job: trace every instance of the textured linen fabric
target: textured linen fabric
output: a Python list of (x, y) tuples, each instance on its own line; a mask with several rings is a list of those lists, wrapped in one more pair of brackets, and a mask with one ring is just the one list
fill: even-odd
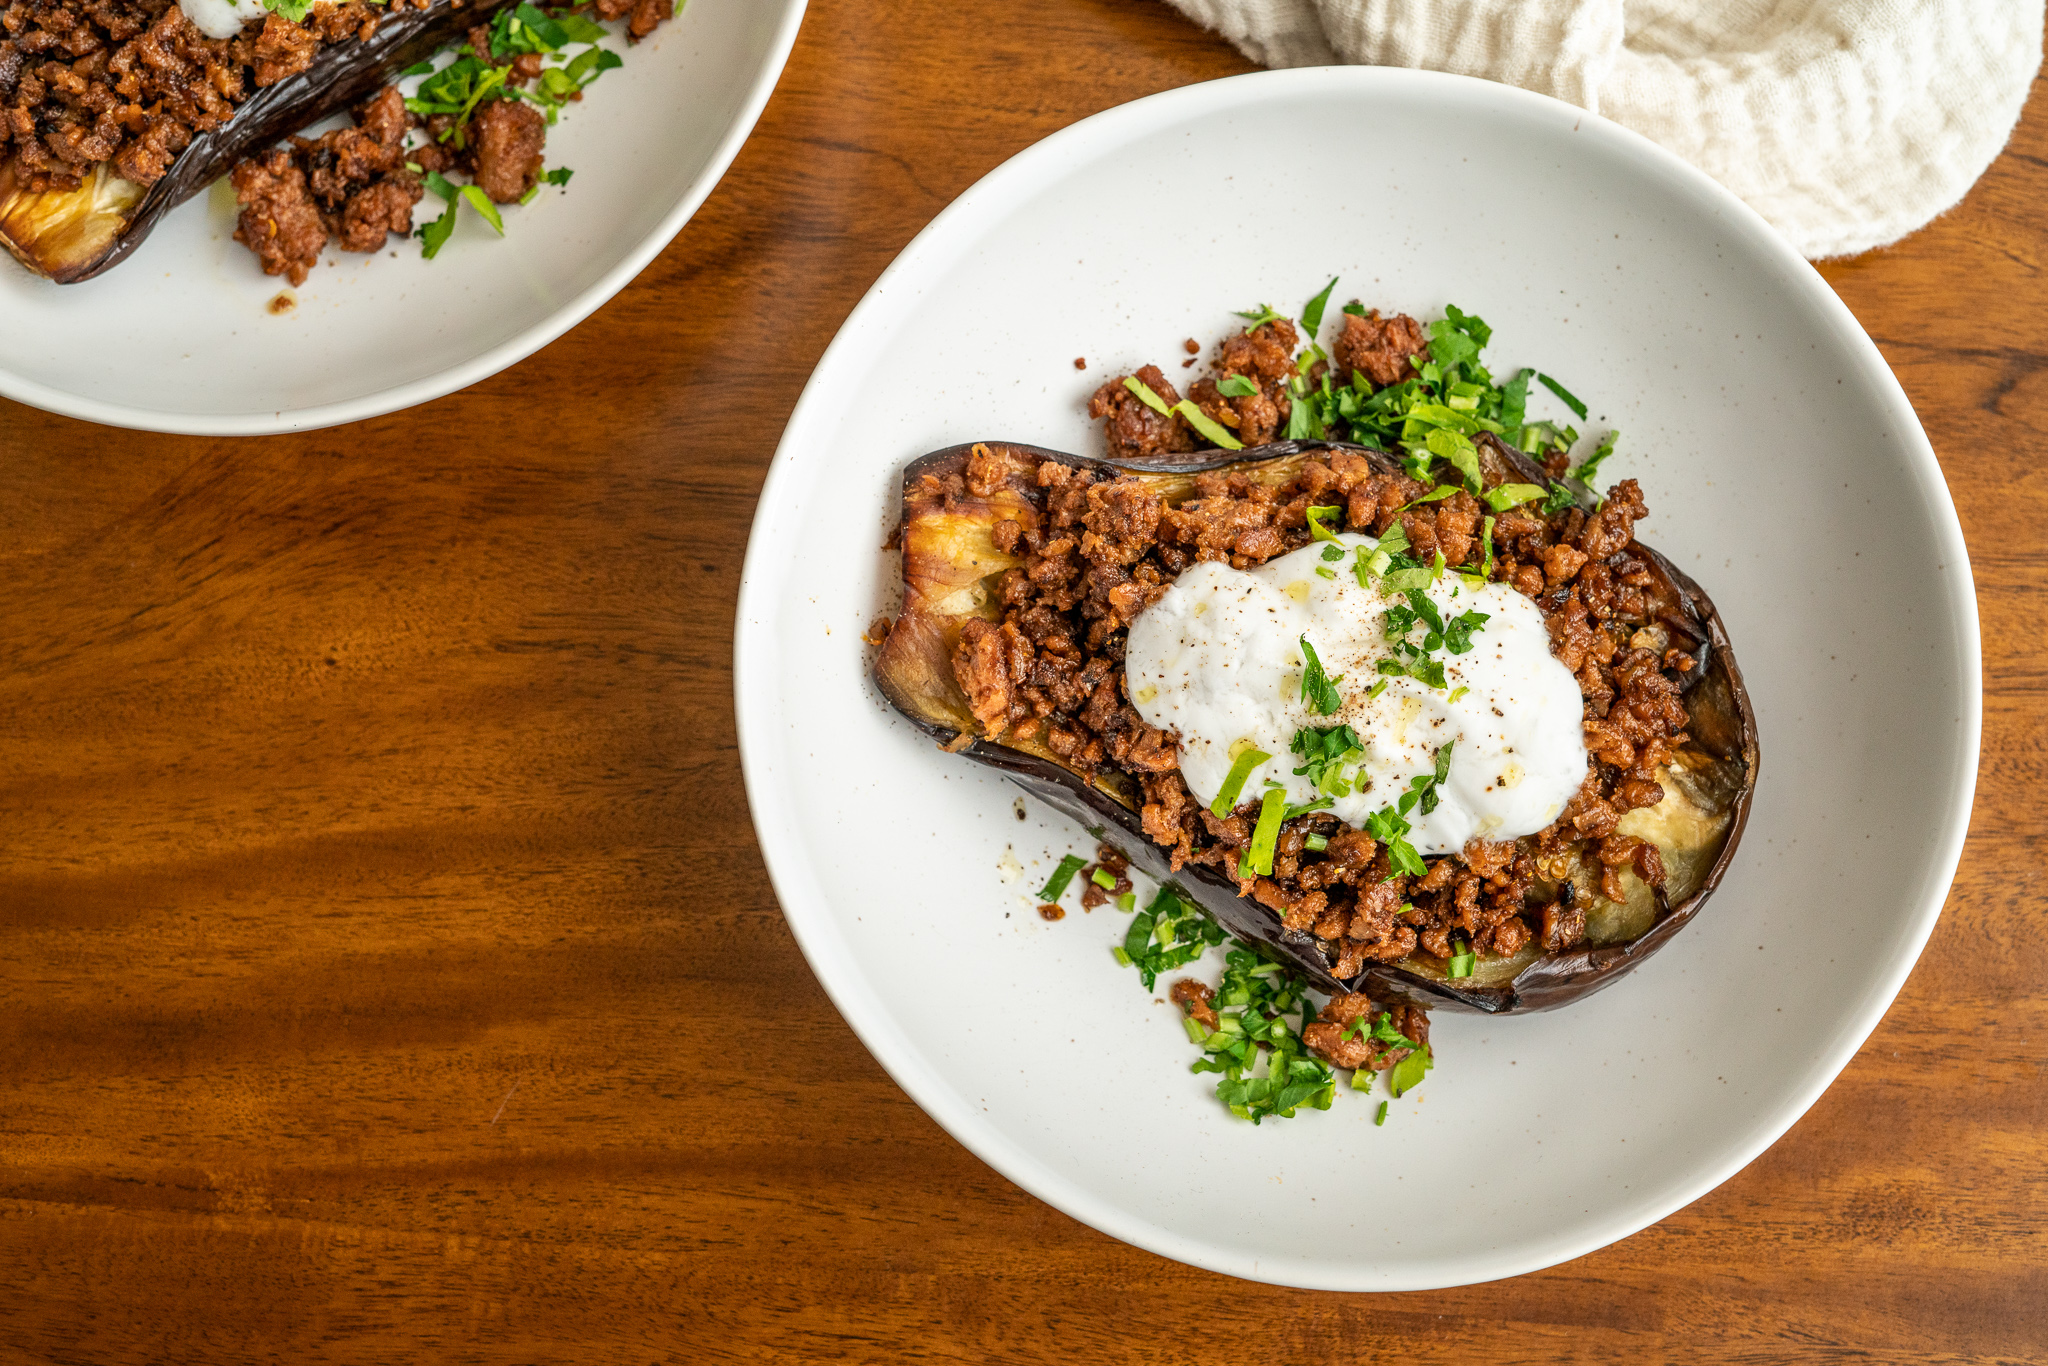
[(2041, 61), (2043, 0), (1440, 0), (1167, 0), (1188, 16), (1224, 35), (1253, 60), (1273, 68), (1346, 63), (1426, 68), (1486, 78), (1538, 91), (1604, 115), (1651, 138), (1707, 172), (1749, 203), (1810, 258), (1846, 255), (1894, 241), (1956, 204), (2004, 147)]

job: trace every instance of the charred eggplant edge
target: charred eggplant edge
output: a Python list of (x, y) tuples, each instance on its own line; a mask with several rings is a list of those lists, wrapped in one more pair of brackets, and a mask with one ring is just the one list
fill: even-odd
[[(59, 284), (77, 284), (106, 272), (136, 250), (168, 213), (224, 176), (240, 161), (325, 118), (366, 99), (402, 69), (430, 56), (517, 0), (480, 0), (472, 5), (440, 0), (427, 9), (384, 15), (370, 38), (323, 45), (308, 69), (257, 92), (218, 128), (197, 134), (157, 182), (123, 210), (93, 208), (94, 190), (112, 168), (103, 164), (80, 190), (35, 194), (11, 189), (10, 176), (0, 172), (0, 242), (29, 268)], [(63, 230), (40, 232), (24, 242), (7, 225), (33, 220), (49, 200), (79, 198), (79, 221), (70, 222), (71, 209), (61, 206), (53, 211)], [(101, 225), (87, 226), (92, 215), (121, 219), (121, 226), (109, 236)], [(65, 243), (92, 244), (74, 260), (60, 254)]]
[[(1658, 918), (1650, 928), (1629, 942), (1543, 955), (1499, 986), (1461, 988), (1393, 964), (1376, 963), (1348, 981), (1331, 974), (1314, 939), (1302, 931), (1286, 931), (1269, 909), (1237, 894), (1237, 884), (1206, 864), (1171, 870), (1166, 850), (1144, 835), (1136, 810), (1117, 795), (1115, 778), (1092, 780), (1050, 760), (937, 721), (890, 666), (895, 627), (874, 660), (873, 680), (895, 710), (946, 749), (1001, 772), (1034, 796), (1082, 823), (1098, 840), (1111, 839), (1146, 873), (1183, 888), (1239, 939), (1261, 944), (1301, 970), (1321, 991), (1362, 991), (1377, 1000), (1400, 999), (1420, 1006), (1495, 1014), (1551, 1010), (1602, 990), (1646, 959), (1689, 924), (1723, 880), (1744, 832), (1758, 776), (1760, 754), (1753, 708), (1719, 612), (1699, 584), (1652, 548), (1631, 541), (1669, 582), (1706, 649), (1685, 689), (1688, 696), (1717, 673), (1737, 716), (1731, 751), (1716, 758), (1743, 764), (1744, 779), (1729, 808), (1729, 824), (1718, 853), (1695, 889), (1676, 904), (1657, 894)], [(1190, 475), (1337, 450), (1360, 455), (1387, 473), (1401, 468), (1386, 453), (1346, 442), (1288, 441), (1237, 451), (1213, 451), (1193, 460), (1137, 461), (1081, 456), (1015, 442), (967, 442), (922, 456), (904, 467), (899, 490), (899, 535), (914, 483), (929, 471), (962, 465), (976, 445), (995, 446), (1030, 460), (1057, 462), (1099, 474)], [(1524, 482), (1545, 484), (1549, 477), (1530, 457), (1488, 435), (1480, 442)], [(1572, 490), (1583, 508), (1593, 506), (1590, 492), (1579, 486)]]

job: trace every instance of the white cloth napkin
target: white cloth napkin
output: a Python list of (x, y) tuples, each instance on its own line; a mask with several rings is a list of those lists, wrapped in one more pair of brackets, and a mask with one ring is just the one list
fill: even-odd
[(1276, 67), (1349, 63), (1427, 68), (1493, 79), (1557, 97), (1631, 127), (1685, 158), (1737, 193), (1811, 258), (1847, 255), (1896, 240), (1956, 204), (2004, 147), (2041, 61), (2043, 0), (1403, 0), (1168, 0), (1183, 13), (1227, 37), (1255, 62)]

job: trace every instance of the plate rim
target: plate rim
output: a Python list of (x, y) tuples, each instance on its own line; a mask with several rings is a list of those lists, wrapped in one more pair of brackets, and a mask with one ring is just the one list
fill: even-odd
[(537, 323), (478, 356), (406, 383), (348, 400), (269, 412), (176, 413), (91, 398), (25, 378), (0, 366), (0, 396), (61, 416), (122, 428), (176, 435), (255, 436), (314, 431), (401, 411), (456, 392), (515, 365), (569, 331), (624, 289), (676, 236), (719, 183), (755, 127), (786, 66), (807, 9), (808, 0), (780, 0), (784, 10), (760, 71), (703, 169), (650, 233), (597, 281)]
[[(734, 707), (744, 786), (761, 856), (784, 917), (813, 974), (871, 1056), (923, 1111), (972, 1154), (1039, 1200), (1118, 1240), (1182, 1263), (1248, 1280), (1303, 1289), (1358, 1292), (1430, 1290), (1490, 1282), (1563, 1264), (1627, 1238), (1696, 1201), (1744, 1169), (1803, 1117), (1847, 1066), (1891, 1006), (1921, 956), (1945, 905), (1969, 829), (1980, 762), (1983, 704), (1981, 631), (1970, 561), (1952, 498), (1931, 444), (1903, 388), (1862, 325), (1816, 270), (1754, 209), (1698, 168), (1633, 130), (1549, 96), (1480, 79), (1412, 68), (1344, 66), (1257, 71), (1162, 91), (1091, 115), (1013, 154), (960, 194), (902, 249), (852, 310), (815, 366), (788, 420), (761, 489), (743, 566), (734, 625)], [(896, 286), (929, 258), (972, 246), (981, 230), (982, 205), (1048, 163), (1076, 161), (1191, 117), (1353, 84), (1412, 90), (1424, 98), (1468, 99), (1534, 114), (1568, 113), (1587, 131), (1651, 162), (1706, 196), (1787, 273), (1881, 394), (1896, 425), (1913, 487), (1933, 515), (1933, 536), (1952, 573), (1944, 574), (1963, 690), (1958, 767), (1925, 871), (1922, 898), (1894, 959), (1871, 982), (1843, 1028), (1822, 1047), (1802, 1086), (1743, 1140), (1658, 1194), (1625, 1204), (1578, 1235), (1524, 1243), (1512, 1249), (1483, 1248), (1430, 1265), (1462, 1268), (1451, 1274), (1402, 1274), (1352, 1263), (1299, 1259), (1280, 1264), (1220, 1252), (1092, 1195), (975, 1117), (930, 1070), (856, 972), (831, 963), (827, 950), (838, 931), (801, 905), (812, 892), (807, 867), (779, 867), (778, 843), (768, 830), (772, 774), (761, 754), (774, 718), (757, 705), (755, 654), (772, 631), (773, 521), (788, 502), (800, 452), (817, 444), (806, 430), (835, 416), (825, 409), (830, 376), (861, 349), (879, 314), (894, 306)]]

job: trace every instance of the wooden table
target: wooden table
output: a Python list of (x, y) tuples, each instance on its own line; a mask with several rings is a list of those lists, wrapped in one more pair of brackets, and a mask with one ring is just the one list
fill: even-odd
[(1894, 249), (1823, 268), (1897, 369), (1942, 457), (1973, 552), (1986, 638), (1986, 749), (1974, 829), (1945, 918), (1900, 1000), (1848, 1071), (1787, 1137), (1728, 1184), (1649, 1231), (1545, 1274), (1439, 1294), (1343, 1297), (1234, 1283), (1118, 1244), (1012, 1188), (941, 1132), (883, 1075), (813, 982), (776, 908), (745, 813), (730, 701), (730, 629), (748, 521), (778, 434), (813, 363), (862, 291), (932, 214), (1007, 155), (1102, 107), (1245, 68), (1229, 47), (1145, 0), (817, 0), (780, 90), (725, 182), (665, 254), (599, 315), (521, 366), (446, 400), (348, 429), (254, 441), (147, 437), (0, 405), (0, 1362), (651, 1361), (1079, 1362), (2043, 1360), (2048, 1354), (2048, 952), (2042, 934), (2048, 654), (2039, 643), (2048, 386), (2048, 117), (2038, 99), (2010, 149), (1959, 210)]

